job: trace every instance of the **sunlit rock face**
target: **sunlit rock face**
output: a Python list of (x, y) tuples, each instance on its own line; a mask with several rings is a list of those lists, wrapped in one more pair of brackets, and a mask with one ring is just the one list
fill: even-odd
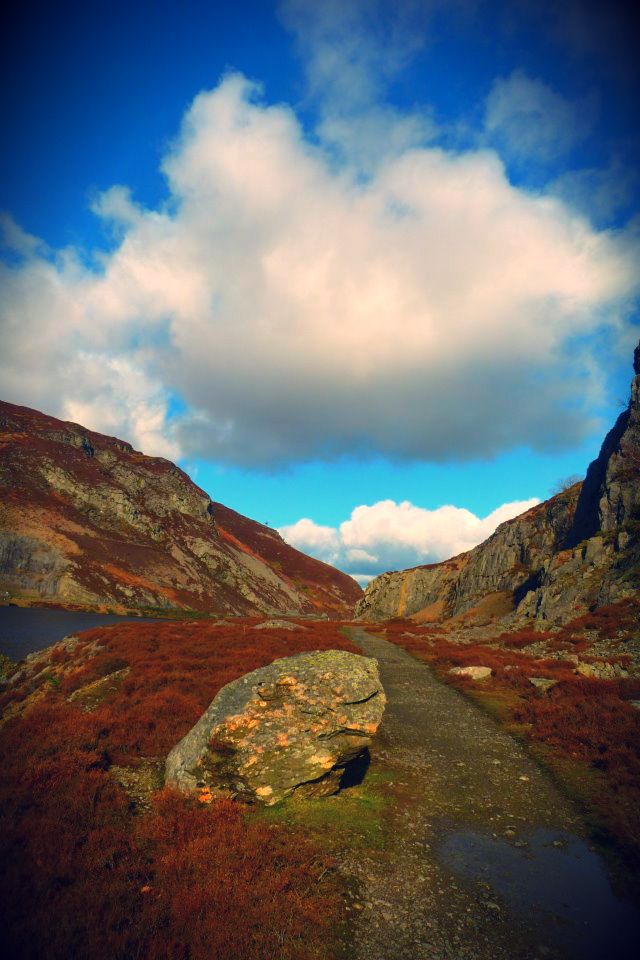
[(375, 660), (343, 651), (331, 650), (286, 657), (230, 683), (221, 690), (198, 722), (168, 755), (165, 782), (187, 791), (197, 791), (203, 803), (220, 796), (232, 796), (271, 805), (290, 795), (323, 796), (337, 792), (347, 764), (363, 756), (380, 724), (386, 701)]
[(472, 550), (443, 563), (384, 574), (371, 582), (356, 607), (355, 617), (366, 620), (384, 620), (395, 616), (414, 617), (423, 621), (441, 621), (514, 624), (533, 621), (545, 626), (562, 624), (592, 608), (636, 595), (640, 585), (640, 344), (634, 353), (634, 373), (629, 404), (605, 438), (598, 458), (589, 466), (585, 480), (498, 527), (493, 535)]
[(555, 497), (500, 525), (492, 536), (472, 550), (444, 562), (385, 574), (370, 582), (356, 608), (355, 617), (366, 620), (383, 620), (393, 617), (418, 615), (420, 619), (437, 621), (466, 614), (480, 607), (484, 617), (512, 615), (521, 595), (526, 594), (533, 585), (537, 574), (562, 543), (569, 531), (580, 488), (579, 484)]
[(0, 402), (0, 594), (21, 599), (124, 609), (157, 608), (190, 609), (234, 614), (283, 613), (348, 617), (362, 590), (352, 578), (290, 547), (275, 530), (251, 520), (212, 500), (169, 460), (143, 455), (124, 442), (26, 408)]

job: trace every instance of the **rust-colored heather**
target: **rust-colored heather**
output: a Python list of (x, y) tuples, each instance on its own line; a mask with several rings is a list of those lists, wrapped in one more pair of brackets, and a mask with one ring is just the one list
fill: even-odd
[[(328, 857), (301, 835), (263, 824), (236, 803), (203, 804), (167, 790), (156, 793), (151, 811), (135, 815), (128, 797), (108, 773), (112, 763), (134, 763), (139, 756), (162, 756), (183, 735), (224, 683), (278, 657), (305, 650), (352, 647), (332, 624), (313, 624), (308, 631), (252, 631), (250, 622), (220, 627), (205, 623), (125, 624), (84, 634), (71, 663), (97, 641), (103, 649), (77, 671), (59, 656), (52, 659), (63, 672), (60, 685), (47, 684), (45, 697), (6, 723), (0, 734), (0, 870), (2, 875), (3, 943), (11, 958), (114, 960), (136, 957), (142, 960), (262, 960), (267, 957), (304, 960), (330, 957), (332, 934), (342, 907)], [(68, 702), (66, 694), (125, 665), (131, 671), (95, 710), (83, 712), (81, 702)]]
[(107, 731), (104, 738), (118, 763), (128, 763), (137, 757), (166, 754), (177, 741), (188, 732), (222, 686), (242, 675), (276, 659), (307, 650), (338, 648), (357, 651), (332, 622), (320, 622), (299, 631), (252, 629), (257, 621), (245, 620), (216, 628), (205, 621), (190, 623), (123, 624), (115, 628), (98, 628), (82, 634), (85, 646), (96, 643), (104, 649), (75, 671), (69, 672), (61, 682), (61, 693), (67, 695), (93, 681), (125, 666), (131, 669), (115, 694), (95, 711)]

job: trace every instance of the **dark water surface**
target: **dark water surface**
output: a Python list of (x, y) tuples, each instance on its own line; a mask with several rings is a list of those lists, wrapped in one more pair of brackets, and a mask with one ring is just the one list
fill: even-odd
[(112, 625), (122, 622), (154, 622), (152, 618), (143, 618), (85, 612), (77, 612), (39, 608), (22, 608), (10, 606), (0, 607), (0, 652), (15, 660), (21, 660), (28, 654), (57, 642), (67, 635), (95, 627)]
[(620, 899), (614, 892), (603, 860), (588, 844), (574, 835), (560, 831), (537, 829), (522, 836), (519, 845), (469, 829), (446, 833), (439, 844), (438, 856), (451, 871), (463, 879), (486, 886), (489, 900), (493, 893), (506, 909), (527, 918), (527, 923), (536, 933), (542, 946), (542, 955), (569, 957), (578, 960), (635, 960), (640, 954), (640, 913), (631, 902)]

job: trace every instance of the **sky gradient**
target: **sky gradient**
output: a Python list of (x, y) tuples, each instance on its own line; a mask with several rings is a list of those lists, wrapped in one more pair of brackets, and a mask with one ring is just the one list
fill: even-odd
[(126, 439), (145, 452), (176, 459), (213, 498), (282, 530), (289, 541), (365, 579), (381, 570), (441, 559), (484, 539), (503, 520), (550, 494), (561, 477), (583, 473), (627, 397), (632, 347), (638, 338), (639, 235), (637, 15), (627, 4), (408, 0), (385, 2), (161, 3), (32, 5), (14, 12), (4, 31), (2, 127), (9, 147), (0, 158), (0, 198), (4, 239), (0, 269), (0, 396)]

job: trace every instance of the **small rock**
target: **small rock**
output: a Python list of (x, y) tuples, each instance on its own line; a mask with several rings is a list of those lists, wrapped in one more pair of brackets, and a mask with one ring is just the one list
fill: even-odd
[(600, 661), (592, 663), (581, 662), (576, 666), (575, 673), (586, 678), (595, 679), (608, 680), (624, 678), (628, 677), (628, 671), (626, 670), (617, 663), (612, 663), (605, 661)]
[(558, 680), (549, 678), (539, 677), (527, 677), (528, 681), (535, 687), (545, 692), (546, 692), (558, 683)]
[(257, 630), (268, 629), (276, 629), (294, 631), (306, 631), (308, 628), (297, 623), (280, 619), (272, 619), (261, 622), (252, 628)]
[(464, 667), (455, 667), (450, 669), (449, 673), (453, 675), (470, 677), (474, 681), (484, 680), (490, 678), (493, 672), (491, 668), (484, 666), (468, 666)]

